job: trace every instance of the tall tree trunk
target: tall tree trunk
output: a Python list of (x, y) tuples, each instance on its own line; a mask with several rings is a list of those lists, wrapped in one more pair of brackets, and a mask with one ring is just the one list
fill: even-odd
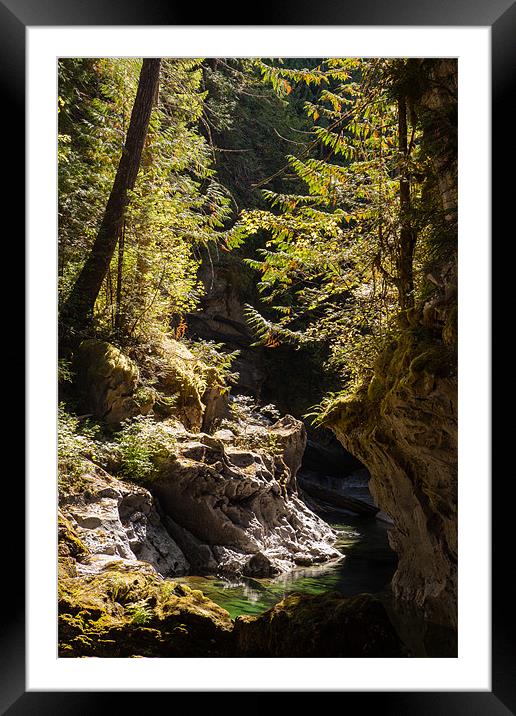
[(61, 321), (69, 328), (73, 328), (75, 333), (80, 335), (91, 323), (95, 303), (115, 250), (122, 228), (128, 200), (128, 193), (134, 186), (140, 165), (142, 153), (147, 135), (152, 108), (157, 94), (161, 59), (144, 59), (125, 143), (100, 228), (91, 251), (79, 275), (61, 312)]
[(123, 267), (125, 243), (125, 220), (124, 220), (120, 234), (118, 244), (117, 280), (116, 291), (116, 299), (115, 320), (114, 327), (117, 334), (121, 334), (122, 318), (122, 293), (123, 271)]
[(410, 193), (410, 184), (407, 165), (408, 157), (408, 144), (407, 111), (406, 101), (403, 97), (398, 99), (398, 146), (400, 158), (400, 232), (398, 250), (397, 280), (400, 306), (403, 311), (414, 305), (413, 260), (415, 237), (411, 224), (410, 213), (411, 206)]

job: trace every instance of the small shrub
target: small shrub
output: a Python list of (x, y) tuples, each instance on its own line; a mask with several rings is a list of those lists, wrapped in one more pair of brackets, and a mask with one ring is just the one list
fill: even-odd
[(59, 359), (58, 364), (58, 380), (59, 384), (66, 383), (72, 383), (74, 378), (74, 373), (72, 369), (72, 364), (70, 360), (64, 359)]
[(159, 474), (159, 468), (161, 460), (168, 457), (175, 452), (176, 440), (167, 425), (155, 421), (149, 416), (138, 416), (132, 420), (125, 422), (121, 430), (117, 435), (115, 440), (120, 458), (120, 471), (124, 477), (138, 481), (151, 480)]
[(98, 452), (98, 444), (96, 440), (99, 432), (99, 427), (90, 423), (81, 422), (77, 417), (69, 414), (66, 410), (62, 402), (58, 410), (58, 463), (59, 483), (61, 487), (71, 484), (79, 477), (87, 460), (95, 460)]
[(240, 351), (227, 352), (224, 348), (224, 344), (211, 341), (199, 340), (194, 341), (184, 340), (182, 341), (195, 356), (208, 370), (211, 375), (204, 377), (208, 378), (210, 383), (214, 382), (220, 385), (224, 385), (228, 387), (238, 381), (239, 374), (231, 370), (232, 364), (239, 355)]

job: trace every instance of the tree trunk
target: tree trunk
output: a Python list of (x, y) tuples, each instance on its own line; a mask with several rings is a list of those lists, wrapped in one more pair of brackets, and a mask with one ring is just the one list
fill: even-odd
[(91, 323), (95, 303), (115, 250), (122, 227), (128, 200), (128, 193), (134, 186), (140, 165), (143, 148), (146, 140), (151, 113), (158, 89), (160, 66), (160, 59), (144, 59), (125, 143), (101, 225), (90, 254), (81, 271), (61, 312), (61, 320), (79, 336)]
[(398, 98), (398, 123), (400, 166), (400, 231), (398, 251), (397, 282), (401, 310), (405, 310), (414, 305), (413, 260), (415, 237), (411, 224), (410, 213), (411, 204), (410, 195), (410, 184), (407, 165), (408, 157), (408, 145), (407, 112), (406, 102), (404, 98)]
[(125, 220), (124, 220), (120, 234), (118, 244), (117, 280), (116, 295), (115, 324), (114, 322), (115, 333), (120, 334), (122, 325), (122, 293), (123, 271), (123, 267), (125, 243)]

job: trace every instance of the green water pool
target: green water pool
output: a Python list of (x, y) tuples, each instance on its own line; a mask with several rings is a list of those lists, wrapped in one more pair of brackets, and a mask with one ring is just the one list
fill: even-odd
[(350, 516), (343, 521), (331, 523), (338, 536), (336, 547), (344, 554), (344, 558), (321, 565), (299, 568), (273, 579), (259, 579), (243, 578), (231, 582), (218, 577), (189, 575), (176, 580), (201, 591), (216, 603), (227, 610), (232, 618), (242, 615), (252, 615), (264, 612), (293, 591), (316, 595), (329, 590), (336, 590), (348, 596), (364, 592), (380, 594), (387, 587), (396, 567), (395, 556), (388, 544), (387, 533), (388, 525), (378, 520)]

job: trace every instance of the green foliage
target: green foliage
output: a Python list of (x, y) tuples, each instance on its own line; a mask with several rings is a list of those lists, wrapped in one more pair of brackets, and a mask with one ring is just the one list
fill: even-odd
[(152, 608), (148, 604), (148, 600), (144, 599), (136, 602), (125, 604), (125, 611), (129, 614), (131, 623), (138, 626), (143, 626), (147, 624), (152, 620), (154, 613)]
[[(266, 207), (258, 186), (265, 177), (273, 177), (284, 165), (284, 157), (287, 152), (292, 153), (305, 146), (307, 138), (304, 132), (307, 128), (306, 120), (294, 97), (285, 95), (281, 96), (271, 87), (263, 82), (261, 61), (251, 58), (215, 58), (203, 60), (203, 84), (207, 92), (203, 122), (205, 134), (213, 148), (218, 178), (229, 190), (235, 210), (252, 207)], [(241, 243), (241, 236), (230, 229), (226, 240), (231, 247)], [(294, 189), (298, 183), (294, 176), (291, 182), (283, 176), (281, 182), (287, 182), (290, 189)], [(279, 189), (280, 179), (276, 186), (273, 178), (271, 187)]]
[[(410, 220), (412, 234), (418, 238), (411, 268), (416, 292), (425, 290), (424, 276), (432, 255), (431, 235), (435, 237), (436, 205), (423, 194), (430, 174), (429, 159), (422, 146), (421, 127), (414, 112), (410, 112), (408, 154), (402, 162), (399, 146), (398, 97), (407, 90), (401, 79), (415, 70), (408, 60), (328, 58), (311, 69), (279, 66), (270, 63), (262, 65), (263, 76), (280, 95), (289, 94), (296, 82), (311, 87), (312, 97), (304, 106), (312, 122), (312, 141), (300, 156), (287, 155), (288, 168), (305, 185), (306, 193), (291, 194), (267, 190), (263, 191), (271, 210), (242, 211), (239, 223), (240, 235), (265, 231), (270, 239), (247, 264), (260, 274), (258, 285), (263, 300), (279, 318), (271, 320), (254, 309), (247, 308), (248, 321), (260, 343), (274, 347), (290, 341), (323, 346), (328, 357), (321, 367), (340, 376), (341, 383), (353, 386), (371, 374), (374, 361), (383, 346), (397, 335), (398, 326), (395, 319), (405, 298), (406, 282), (403, 273), (403, 243), (400, 239), (402, 223)], [(400, 182), (405, 175), (410, 179), (411, 216), (401, 215)]]
[(309, 342), (305, 333), (291, 331), (281, 324), (272, 322), (265, 318), (249, 304), (246, 304), (244, 308), (244, 315), (247, 323), (258, 339), (253, 345), (262, 345), (269, 348), (275, 348), (284, 342), (295, 346)]
[[(201, 86), (202, 74), (200, 59), (166, 59), (162, 64), (158, 105), (152, 116), (139, 174), (129, 204), (121, 237), (96, 305), (95, 331), (108, 337), (116, 333), (123, 342), (147, 340), (155, 325), (166, 326), (172, 314), (181, 315), (194, 308), (201, 294), (201, 287), (196, 277), (198, 262), (194, 255), (196, 246), (212, 241), (223, 241), (223, 228), (231, 213), (230, 200), (225, 190), (215, 178), (210, 148), (198, 129), (206, 96)], [(97, 233), (122, 149), (136, 90), (141, 61), (136, 59), (113, 59), (91, 60), (64, 59), (59, 62), (59, 276), (60, 300), (65, 298), (79, 272)]]
[(61, 487), (72, 485), (78, 480), (87, 461), (97, 458), (98, 451), (98, 444), (97, 439), (99, 432), (99, 427), (78, 418), (68, 413), (63, 403), (59, 403), (58, 411), (57, 435), (58, 439), (58, 467), (59, 483)]
[[(446, 147), (453, 148), (454, 115), (438, 118), (442, 131), (432, 131), (435, 116), (419, 102), (430, 81), (433, 60), (332, 58), (246, 59), (216, 58), (164, 59), (158, 100), (152, 116), (139, 174), (131, 195), (119, 244), (96, 304), (94, 332), (127, 349), (137, 360), (147, 392), (158, 389), (168, 360), (153, 349), (175, 325), (174, 339), (186, 344), (197, 360), (192, 382), (199, 395), (209, 384), (228, 385), (237, 380), (231, 366), (236, 356), (222, 345), (185, 339), (188, 313), (197, 310), (204, 288), (197, 274), (202, 261), (227, 270), (228, 283), (245, 309), (245, 319), (256, 337), (255, 346), (296, 348), (303, 368), (323, 378), (318, 384), (352, 390), (372, 376), (374, 365), (384, 346), (397, 339), (407, 310), (431, 296), (433, 276), (454, 241), (441, 205), (432, 159), (442, 150), (424, 136), (451, 138)], [(95, 239), (119, 160), (136, 91), (141, 59), (64, 59), (59, 62), (58, 139), (59, 202), (59, 295), (66, 297)], [(123, 473), (136, 479), (152, 479), (158, 457), (146, 443), (167, 448), (167, 436), (152, 433), (152, 421), (144, 419), (123, 427), (117, 446), (124, 453)], [(155, 404), (169, 415), (175, 398), (159, 396)], [(71, 365), (59, 365), (61, 384), (72, 381)], [(403, 237), (408, 225), (412, 244), (408, 255)], [(401, 185), (409, 184), (409, 197), (403, 205)], [(457, 329), (449, 322), (447, 340), (452, 341)], [(266, 352), (270, 366), (281, 350)], [(407, 116), (406, 141), (399, 123)], [(144, 393), (137, 399), (144, 403), (154, 397)]]
[(115, 444), (118, 450), (120, 464), (119, 471), (123, 477), (137, 481), (150, 481), (159, 474), (159, 468), (163, 460), (173, 457), (176, 441), (174, 436), (166, 424), (157, 422), (150, 416), (138, 416), (132, 420), (126, 421), (122, 428), (115, 438)]
[(325, 394), (319, 403), (313, 405), (303, 417), (306, 419), (311, 419), (312, 424), (317, 427), (323, 426), (327, 416), (335, 405), (346, 395), (350, 388), (347, 388), (346, 392), (342, 391), (338, 392), (331, 391)]
[(229, 390), (230, 386), (238, 381), (239, 374), (232, 370), (232, 365), (239, 355), (241, 351), (228, 351), (223, 344), (205, 340), (193, 340), (184, 339), (183, 342), (187, 347), (205, 367), (205, 372), (210, 373), (206, 378), (207, 384), (215, 384), (224, 386)]
[(66, 359), (58, 359), (58, 384), (68, 383), (72, 383), (74, 378), (74, 373), (72, 369), (72, 364), (70, 360)]

